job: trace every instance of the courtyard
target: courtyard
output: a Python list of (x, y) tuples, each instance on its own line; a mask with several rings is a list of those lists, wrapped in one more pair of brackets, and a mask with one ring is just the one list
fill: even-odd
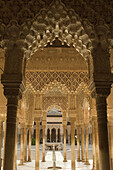
[[(55, 151), (56, 159), (56, 166), (60, 167), (64, 170), (71, 170), (71, 145), (67, 144), (66, 148), (68, 149), (66, 151), (67, 155), (67, 162), (63, 162), (63, 151)], [(21, 166), (19, 165), (20, 161), (20, 145), (18, 145), (17, 152), (17, 170), (34, 170), (35, 168), (35, 146), (31, 146), (31, 154), (32, 162), (28, 162), (24, 163), (25, 164)], [(47, 168), (52, 166), (53, 165), (52, 156), (52, 151), (50, 150), (46, 150), (45, 157), (46, 162), (42, 162), (42, 144), (40, 144), (40, 164), (39, 169), (42, 170), (46, 170)], [(92, 155), (92, 145), (89, 145), (89, 159), (90, 165), (85, 165), (85, 163), (81, 162), (77, 162), (76, 160), (76, 170), (87, 170), (92, 169), (93, 164)], [(77, 146), (75, 146), (75, 154), (77, 158)], [(27, 150), (28, 152), (28, 149)]]

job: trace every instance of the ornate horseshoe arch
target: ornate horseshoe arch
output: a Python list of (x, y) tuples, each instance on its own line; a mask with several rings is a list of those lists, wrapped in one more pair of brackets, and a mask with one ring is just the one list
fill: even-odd
[(59, 96), (53, 97), (55, 96), (48, 96), (50, 97), (43, 96), (42, 99), (42, 110), (46, 110), (50, 107), (52, 106), (50, 105), (54, 106), (55, 105), (61, 108), (63, 109), (61, 110), (67, 110), (68, 106), (68, 97), (66, 96), (67, 97), (63, 96)]
[[(5, 26), (2, 22), (0, 27), (1, 43), (1, 47), (11, 48), (15, 47), (22, 48), (25, 52), (28, 58), (29, 55), (30, 56), (38, 50), (38, 48), (42, 48), (46, 47), (50, 42), (51, 46), (53, 42), (56, 38), (58, 39), (62, 42), (62, 46), (65, 43), (69, 46), (76, 48), (77, 51), (84, 57), (86, 57), (90, 55), (90, 51), (92, 47), (92, 45), (91, 41), (82, 24), (82, 22), (79, 17), (71, 7), (71, 9), (67, 9), (65, 5), (60, 1), (62, 0), (53, 0), (53, 2), (47, 8), (43, 8), (33, 19), (33, 13), (30, 13), (30, 9), (26, 9), (26, 13), (30, 14), (26, 17), (26, 21), (23, 22), (20, 26), (18, 22), (19, 18), (20, 20), (21, 14), (16, 18), (17, 20), (11, 20), (9, 24)], [(90, 28), (90, 33), (93, 32), (93, 28), (90, 24), (88, 28), (89, 30)], [(27, 19), (30, 17), (31, 15), (31, 19)]]
[(66, 9), (65, 5), (59, 0), (54, 0), (48, 9), (42, 9), (38, 15), (35, 18), (33, 22), (30, 30), (30, 34), (26, 36), (26, 41), (24, 45), (31, 51), (32, 51), (32, 55), (38, 48), (43, 48), (47, 46), (47, 45), (49, 42), (51, 46), (53, 42), (57, 37), (62, 43), (63, 46), (65, 42), (68, 46), (70, 46), (75, 47), (78, 52), (84, 57), (89, 55), (90, 53), (91, 46), (91, 42), (82, 25), (81, 21), (78, 16), (74, 11), (73, 9)]
[(50, 110), (54, 108), (54, 107), (59, 110), (63, 113), (63, 109), (61, 108), (62, 107), (55, 104), (52, 105), (48, 106), (47, 110), (46, 108), (46, 113)]

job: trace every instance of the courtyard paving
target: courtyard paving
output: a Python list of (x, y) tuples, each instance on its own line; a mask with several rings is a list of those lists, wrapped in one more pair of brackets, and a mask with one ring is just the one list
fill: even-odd
[[(64, 163), (63, 160), (63, 151), (55, 151), (56, 159), (56, 166), (58, 166), (62, 167), (63, 170), (71, 170), (71, 146), (67, 144), (66, 149), (67, 147), (67, 162)], [(40, 145), (40, 170), (46, 170), (50, 165), (51, 167), (53, 163), (52, 158), (52, 151), (47, 151), (46, 149), (46, 158), (45, 156), (46, 162), (43, 162), (41, 161), (42, 157), (42, 145)], [(32, 146), (31, 149), (31, 154), (32, 162), (28, 162), (26, 163), (22, 166), (20, 166), (18, 165), (17, 170), (35, 170), (35, 146)], [(92, 162), (93, 164), (92, 155), (92, 145), (89, 145), (89, 159), (90, 165), (86, 165), (82, 162), (76, 162), (76, 170), (91, 170), (92, 168)], [(20, 145), (18, 145), (17, 150), (17, 165), (18, 163), (19, 165), (20, 155)], [(77, 146), (75, 146), (75, 152), (77, 158)], [(2, 157), (3, 155), (3, 149), (2, 151)], [(28, 150), (27, 151), (28, 153)], [(81, 150), (80, 151), (81, 153)]]

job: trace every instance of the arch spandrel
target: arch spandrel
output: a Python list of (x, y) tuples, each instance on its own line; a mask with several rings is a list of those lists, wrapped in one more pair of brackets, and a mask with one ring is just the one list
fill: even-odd
[(55, 105), (62, 108), (63, 110), (67, 110), (68, 106), (68, 98), (66, 97), (59, 96), (55, 97), (57, 96), (50, 97), (52, 96), (46, 97), (43, 96), (42, 99), (42, 110), (47, 110), (52, 104), (52, 106)]
[(88, 88), (88, 85), (84, 83), (81, 83), (77, 89), (76, 92), (76, 94), (77, 98), (76, 96), (77, 101), (76, 99), (77, 105), (77, 123), (79, 124), (81, 122), (88, 123), (91, 115), (90, 116), (90, 111), (88, 110), (89, 108), (87, 107), (91, 106), (91, 95)]

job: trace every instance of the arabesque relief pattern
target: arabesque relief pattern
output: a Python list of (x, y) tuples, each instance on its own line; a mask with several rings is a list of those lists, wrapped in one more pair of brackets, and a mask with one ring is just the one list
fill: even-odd
[(50, 83), (51, 82), (55, 81), (55, 80), (62, 83), (63, 85), (64, 83), (67, 88), (68, 88), (70, 92), (75, 92), (80, 83), (83, 82), (87, 84), (88, 82), (88, 73), (86, 72), (33, 72), (27, 71), (26, 74), (26, 79), (32, 86), (35, 92), (39, 92), (43, 89), (45, 85)]
[(57, 96), (53, 97), (55, 96), (51, 97), (50, 96), (48, 97), (43, 97), (42, 100), (42, 108), (43, 110), (47, 110), (50, 106), (55, 105), (59, 106), (60, 107), (64, 110), (67, 110), (68, 106), (68, 98), (66, 97), (61, 96), (55, 97)]

